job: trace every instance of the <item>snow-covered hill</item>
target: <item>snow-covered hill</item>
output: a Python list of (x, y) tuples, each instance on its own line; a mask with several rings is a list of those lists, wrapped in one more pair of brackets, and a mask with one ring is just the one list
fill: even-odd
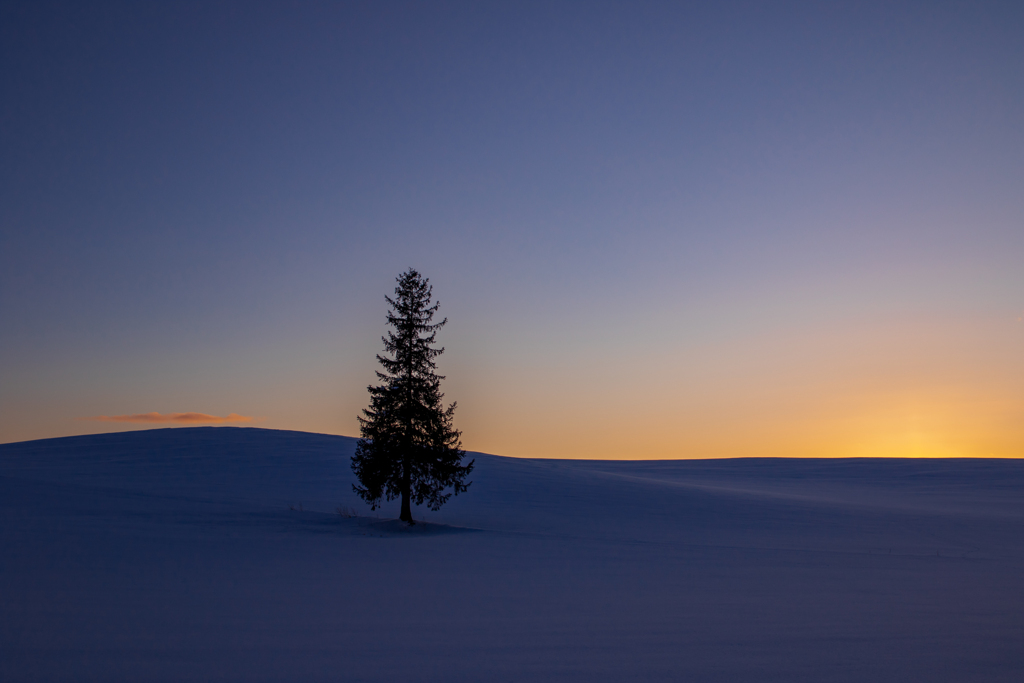
[(0, 680), (71, 680), (380, 681), (653, 680), (739, 681), (1019, 681), (1024, 670), (1024, 460), (746, 460), (625, 462), (528, 460), (477, 454), (472, 487), (438, 513), (413, 510), (422, 523), (410, 530), (392, 521), (397, 502), (374, 514), (351, 493), (352, 438), (248, 428), (190, 428), (98, 435), (0, 445)]

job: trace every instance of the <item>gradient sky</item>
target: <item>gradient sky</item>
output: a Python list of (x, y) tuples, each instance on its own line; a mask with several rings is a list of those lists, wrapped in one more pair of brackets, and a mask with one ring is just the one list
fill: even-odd
[(752, 456), (1024, 456), (1024, 3), (899, 3), (186, 3), (4, 3), (0, 6), (0, 441), (252, 418), (248, 425), (357, 435), (395, 277), (411, 265), (430, 278), (449, 324), (440, 334), (445, 388), (466, 448), (513, 456), (637, 458)]

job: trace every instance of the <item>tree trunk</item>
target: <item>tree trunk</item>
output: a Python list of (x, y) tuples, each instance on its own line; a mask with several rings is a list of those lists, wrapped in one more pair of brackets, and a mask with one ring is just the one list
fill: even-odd
[(403, 464), (402, 495), (400, 520), (413, 526), (414, 522), (411, 513), (410, 496), (411, 482), (409, 462), (407, 458)]

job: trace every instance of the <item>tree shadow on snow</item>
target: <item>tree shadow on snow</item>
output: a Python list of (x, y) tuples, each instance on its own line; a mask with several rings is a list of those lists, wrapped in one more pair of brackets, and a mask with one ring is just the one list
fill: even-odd
[(301, 530), (316, 533), (340, 533), (344, 535), (355, 535), (379, 537), (416, 537), (435, 536), (479, 532), (479, 529), (418, 521), (413, 525), (409, 525), (397, 519), (382, 519), (374, 517), (347, 516), (318, 513), (294, 513), (290, 515), (292, 524), (288, 525), (294, 529), (297, 525)]

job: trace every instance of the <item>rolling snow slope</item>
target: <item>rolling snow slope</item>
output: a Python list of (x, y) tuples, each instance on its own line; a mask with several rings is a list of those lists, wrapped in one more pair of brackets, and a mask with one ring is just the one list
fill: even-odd
[[(426, 523), (408, 529), (386, 518), (398, 510), (395, 502), (376, 516), (351, 493), (351, 438), (247, 428), (184, 428), (77, 437), (0, 445), (0, 679), (7, 681), (385, 681), (653, 681), (1024, 681), (1024, 462), (1001, 460), (747, 460), (626, 462), (525, 460), (478, 454), (471, 489), (437, 513), (413, 510)], [(340, 517), (339, 506), (361, 516)]]

